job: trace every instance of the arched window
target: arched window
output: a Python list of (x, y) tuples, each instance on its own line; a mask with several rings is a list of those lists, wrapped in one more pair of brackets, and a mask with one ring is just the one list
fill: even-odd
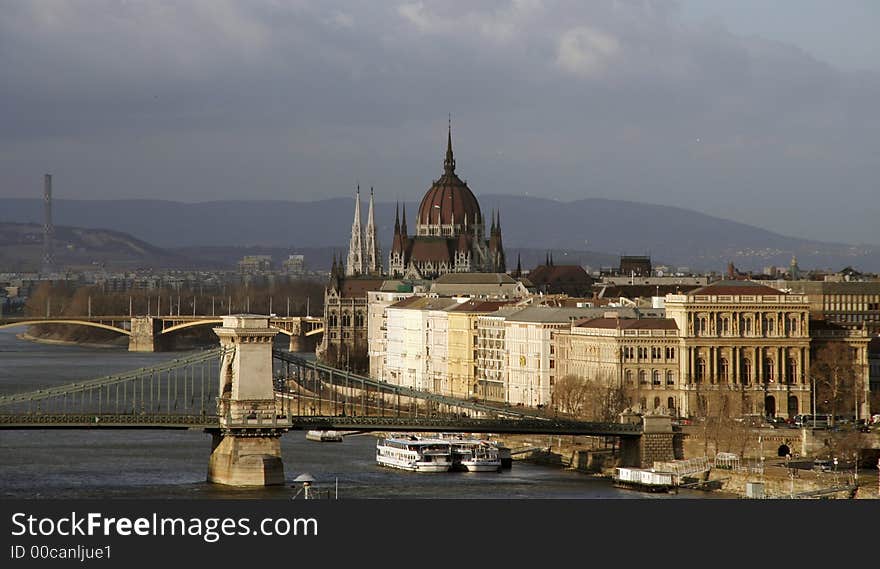
[(671, 370), (666, 372), (666, 382), (667, 386), (673, 386), (675, 382), (674, 378), (674, 374)]
[(719, 364), (719, 379), (721, 383), (727, 383), (729, 375), (729, 364), (727, 358), (721, 358)]
[(342, 315), (342, 327), (350, 327), (351, 325), (351, 314), (348, 312), (344, 312)]
[(767, 334), (769, 335), (773, 335), (774, 333), (775, 324), (774, 320), (768, 318), (767, 323)]
[(652, 384), (655, 386), (660, 386), (661, 384), (661, 372), (658, 370), (654, 370), (652, 376)]
[(675, 401), (674, 397), (668, 397), (667, 402), (667, 409), (672, 413), (675, 409)]
[(632, 370), (626, 370), (625, 373), (625, 381), (627, 385), (633, 385), (633, 375)]
[(740, 380), (744, 385), (748, 385), (751, 381), (752, 373), (752, 366), (751, 362), (748, 358), (744, 358), (742, 362), (742, 372)]
[(725, 317), (724, 316), (721, 320), (722, 334), (724, 335), (728, 335), (730, 330), (730, 322), (729, 318)]
[(338, 324), (338, 317), (336, 312), (335, 311), (331, 311), (329, 315), (329, 326), (332, 327), (336, 327)]
[(646, 399), (645, 397), (641, 397), (640, 400), (640, 409), (644, 409), (643, 410), (647, 409)]
[(765, 361), (765, 382), (773, 382), (775, 378), (774, 376), (775, 368), (774, 361), (768, 358)]
[(643, 385), (647, 384), (647, 372), (644, 370), (640, 370), (639, 373), (639, 382), (642, 386)]
[(707, 320), (704, 316), (699, 319), (699, 332), (698, 330), (699, 335), (705, 335), (707, 332)]
[(654, 397), (653, 403), (653, 407), (654, 409), (658, 409), (660, 406), (660, 397)]
[(788, 358), (787, 363), (786, 375), (786, 379), (787, 383), (797, 383), (797, 377), (798, 379), (797, 371), (798, 373), (797, 361), (793, 358)]
[(364, 323), (364, 315), (360, 312), (356, 312), (355, 315), (355, 327), (363, 327)]
[(696, 374), (695, 378), (697, 383), (701, 383), (705, 379), (706, 371), (706, 364), (704, 359), (698, 358), (696, 362)]
[(748, 336), (752, 334), (752, 322), (751, 318), (745, 318), (743, 324), (743, 331), (744, 335)]
[(797, 318), (794, 317), (790, 319), (790, 334), (793, 335), (797, 335), (798, 333), (798, 322)]

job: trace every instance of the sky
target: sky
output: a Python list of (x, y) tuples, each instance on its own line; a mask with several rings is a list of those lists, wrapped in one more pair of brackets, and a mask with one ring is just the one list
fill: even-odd
[(0, 197), (41, 197), (43, 173), (52, 173), (55, 197), (73, 199), (151, 198), (192, 202), (226, 199), (314, 200), (352, 194), (356, 184), (375, 187), (378, 201), (418, 200), (442, 170), (449, 113), (458, 172), (475, 193), (539, 196), (564, 201), (595, 197), (679, 206), (801, 237), (844, 242), (880, 244), (878, 185), (880, 102), (880, 4), (874, 1), (762, 0), (603, 1), (438, 1), (356, 2), (290, 0), (80, 1), (28, 2), (0, 1)]

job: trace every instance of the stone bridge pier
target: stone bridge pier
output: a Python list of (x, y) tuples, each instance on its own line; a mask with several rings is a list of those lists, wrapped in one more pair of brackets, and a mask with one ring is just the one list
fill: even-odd
[(221, 362), (218, 408), (220, 428), (213, 436), (212, 452), (209, 461), (208, 482), (236, 486), (255, 486), (280, 485), (284, 483), (284, 471), (279, 437), (287, 430), (274, 425), (279, 412), (274, 395), (272, 371), (272, 341), (278, 331), (270, 328), (268, 317), (251, 315), (223, 316), (223, 326), (213, 329), (220, 339), (221, 346), (228, 349)]
[(639, 436), (621, 436), (620, 441), (620, 465), (639, 468), (652, 468), (655, 461), (669, 461), (682, 458), (680, 435), (674, 432), (670, 416), (664, 415), (645, 415), (641, 417), (624, 412), (621, 416), (621, 422), (643, 421), (643, 433)]
[(161, 333), (160, 327), (160, 321), (150, 316), (135, 316), (131, 318), (131, 324), (129, 342), (129, 351), (136, 352), (154, 352), (156, 348), (155, 339)]

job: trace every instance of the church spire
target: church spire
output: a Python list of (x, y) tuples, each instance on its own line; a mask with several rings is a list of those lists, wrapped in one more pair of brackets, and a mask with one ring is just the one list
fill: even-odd
[(345, 275), (350, 276), (364, 274), (364, 262), (363, 235), (361, 227), (360, 198), (359, 185), (358, 183), (356, 193), (354, 217), (352, 226), (349, 251), (345, 268)]
[(521, 257), (520, 253), (518, 253), (517, 260), (517, 264), (516, 269), (514, 275), (517, 278), (521, 277), (522, 272), (521, 269)]
[(455, 167), (455, 161), (452, 148), (451, 135), (451, 113), (449, 117), (448, 132), (448, 139), (447, 144), (446, 157), (444, 163), (444, 169), (447, 174), (451, 174), (454, 173)]
[(379, 247), (379, 243), (376, 234), (376, 228), (374, 218), (374, 193), (373, 188), (371, 185), (368, 213), (368, 217), (365, 236), (364, 250), (365, 252), (364, 268), (367, 273), (375, 275), (382, 273), (382, 268), (381, 253)]

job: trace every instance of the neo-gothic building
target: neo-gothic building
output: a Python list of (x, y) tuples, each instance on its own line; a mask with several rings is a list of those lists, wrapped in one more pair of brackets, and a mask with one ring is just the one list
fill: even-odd
[(402, 222), (398, 211), (396, 215), (394, 232), (389, 260), (389, 276), (400, 278), (431, 279), (447, 273), (476, 272), (505, 272), (506, 266), (502, 241), (500, 215), (493, 214), (488, 232), (478, 201), (465, 182), (456, 175), (450, 127), (443, 175), (435, 181), (423, 197), (417, 214), (415, 234), (410, 236), (408, 231), (405, 207)]

